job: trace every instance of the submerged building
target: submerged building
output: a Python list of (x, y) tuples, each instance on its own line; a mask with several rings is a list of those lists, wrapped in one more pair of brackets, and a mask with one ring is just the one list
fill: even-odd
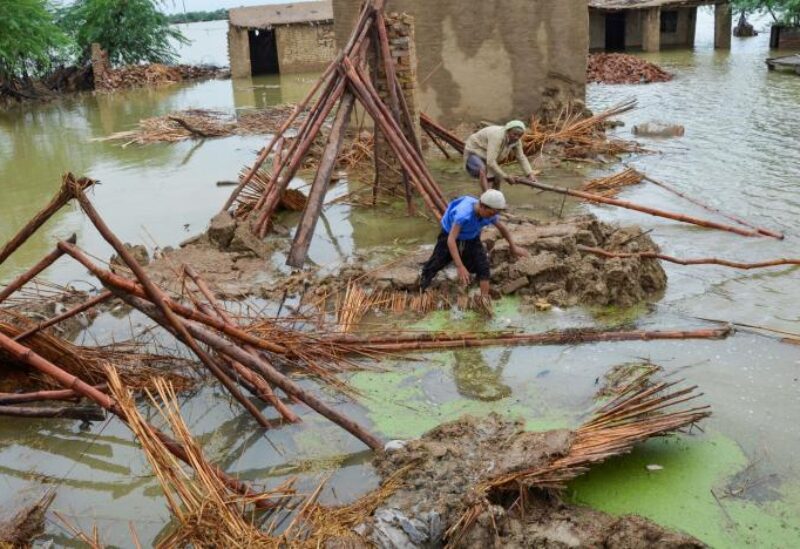
[(665, 47), (693, 47), (696, 33), (697, 11), (699, 6), (715, 6), (715, 48), (730, 49), (732, 29), (732, 12), (729, 0), (589, 0), (590, 20), (590, 46), (591, 50), (622, 51), (628, 49), (639, 49), (650, 52), (658, 51)]
[(307, 72), (323, 70), (335, 57), (335, 40), (333, 26), (333, 10), (330, 0), (325, 1), (301, 2), (236, 8), (229, 10), (229, 21), (228, 42), (231, 73), (233, 78), (248, 77), (252, 75)]
[[(387, 13), (403, 12), (413, 18), (416, 59), (416, 86), (420, 110), (447, 123), (484, 120), (504, 122), (511, 118), (527, 119), (545, 103), (556, 104), (585, 97), (586, 61), (589, 39), (589, 19), (587, 0), (387, 0)], [(362, 0), (332, 0), (337, 43), (342, 46), (349, 36)]]

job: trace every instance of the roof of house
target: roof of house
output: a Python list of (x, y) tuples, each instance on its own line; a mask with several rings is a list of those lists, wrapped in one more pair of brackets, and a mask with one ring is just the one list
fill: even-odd
[(729, 3), (725, 0), (589, 0), (589, 6), (596, 9), (617, 10), (636, 9), (640, 9), (656, 7), (687, 7), (723, 3)]
[(292, 3), (262, 5), (258, 6), (234, 8), (229, 10), (229, 21), (232, 26), (251, 28), (267, 28), (278, 25), (331, 21), (333, 20), (333, 9), (331, 0), (323, 1), (303, 1)]

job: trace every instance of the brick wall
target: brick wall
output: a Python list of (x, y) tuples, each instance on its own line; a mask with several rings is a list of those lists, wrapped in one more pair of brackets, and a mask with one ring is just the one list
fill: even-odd
[[(407, 14), (390, 13), (386, 17), (386, 23), (391, 55), (395, 65), (395, 70), (399, 81), (414, 124), (413, 130), (418, 139), (420, 134), (419, 119), (419, 104), (417, 90), (417, 57), (414, 28), (414, 18)], [(376, 140), (376, 162), (380, 179), (380, 184), (383, 188), (390, 187), (397, 188), (402, 182), (400, 163), (383, 135), (377, 131)], [(390, 92), (382, 62), (377, 68), (377, 91), (387, 105), (391, 106)]]
[(307, 72), (324, 70), (336, 55), (336, 46), (333, 23), (329, 23), (286, 25), (276, 27), (276, 37), (279, 59), (280, 71), (284, 73)]

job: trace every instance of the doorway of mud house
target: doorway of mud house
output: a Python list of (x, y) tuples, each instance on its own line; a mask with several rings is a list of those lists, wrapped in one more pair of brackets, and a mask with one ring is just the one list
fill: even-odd
[(622, 11), (618, 12), (611, 12), (606, 14), (605, 23), (605, 49), (608, 51), (621, 51), (625, 49), (626, 23), (626, 12)]
[(278, 74), (280, 71), (278, 56), (276, 37), (276, 32), (272, 29), (256, 29), (249, 31), (249, 37), (251, 68), (252, 75), (271, 74)]

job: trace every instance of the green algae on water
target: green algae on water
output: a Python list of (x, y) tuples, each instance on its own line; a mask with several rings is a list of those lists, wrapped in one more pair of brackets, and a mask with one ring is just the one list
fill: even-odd
[[(796, 486), (783, 488), (784, 499), (763, 504), (737, 498), (725, 497), (724, 489), (729, 478), (747, 466), (747, 459), (736, 442), (720, 434), (702, 438), (673, 437), (651, 440), (627, 456), (611, 459), (570, 484), (569, 494), (571, 502), (584, 504), (617, 515), (633, 513), (644, 516), (664, 526), (684, 531), (715, 548), (750, 546), (757, 547), (793, 547), (800, 538), (800, 497)], [(660, 465), (663, 469), (650, 472), (647, 465)]]
[(463, 397), (464, 385), (459, 389), (459, 382), (453, 377), (457, 359), (452, 351), (428, 356), (424, 365), (413, 364), (411, 368), (398, 369), (391, 372), (359, 372), (350, 378), (351, 385), (363, 395), (361, 402), (367, 409), (367, 415), (372, 421), (376, 430), (385, 436), (393, 438), (411, 438), (420, 436), (432, 428), (467, 414), (482, 417), (494, 412), (508, 418), (525, 418), (527, 428), (539, 430), (566, 427), (570, 417), (558, 411), (552, 410), (536, 394), (535, 388), (530, 383), (522, 387), (517, 386), (508, 396), (499, 396), (503, 389), (491, 389), (493, 399), (479, 400), (476, 396)]

